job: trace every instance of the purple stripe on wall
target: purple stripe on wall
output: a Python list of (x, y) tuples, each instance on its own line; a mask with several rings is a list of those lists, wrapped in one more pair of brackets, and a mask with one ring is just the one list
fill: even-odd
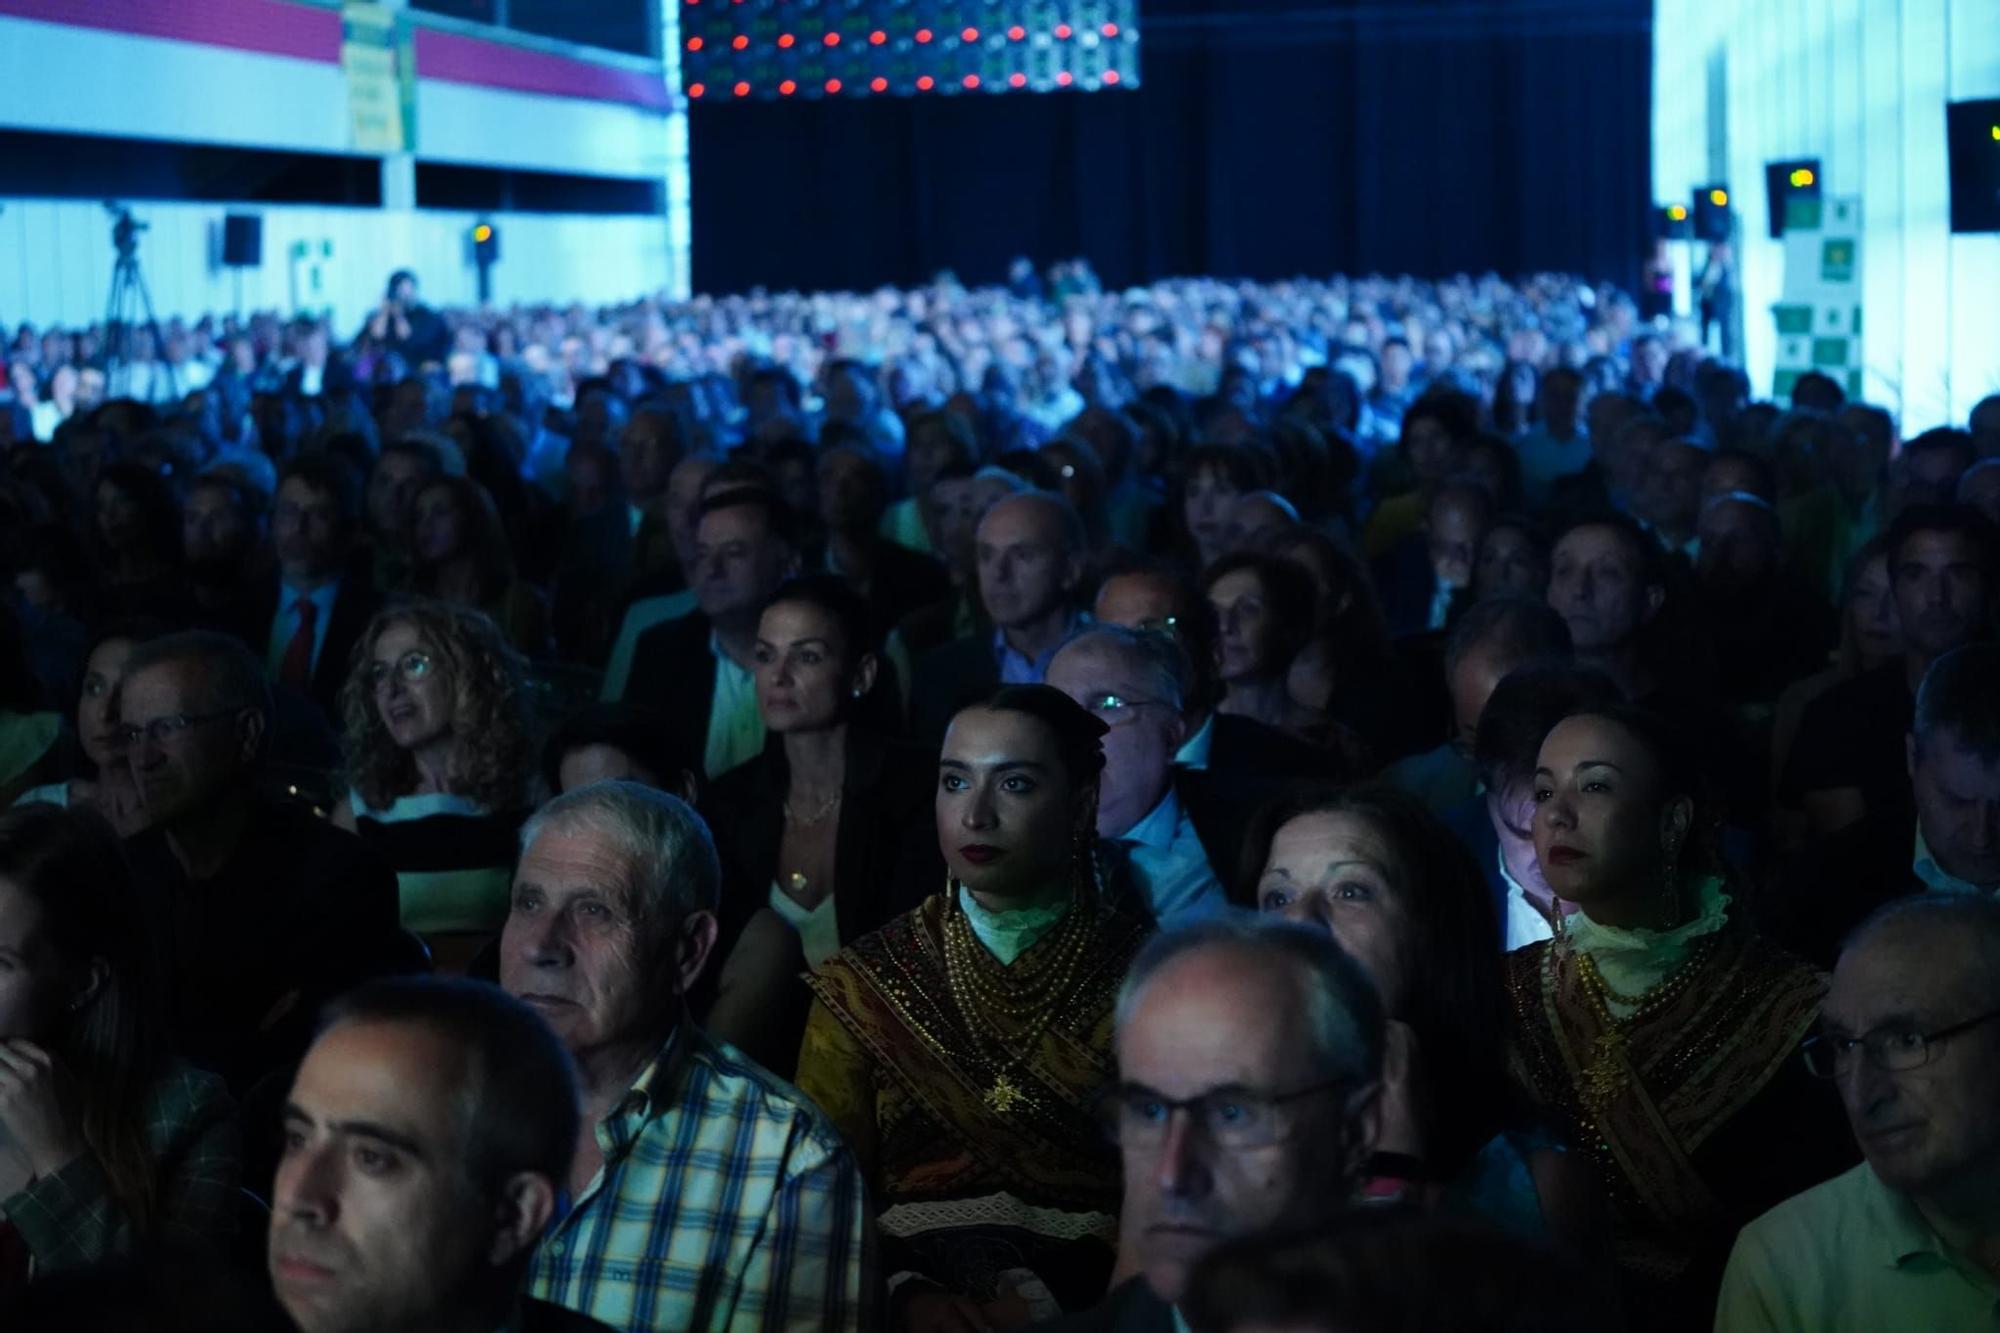
[[(272, 0), (21, 0), (0, 0), (0, 15), (330, 63), (339, 62), (342, 28), (339, 10)], [(419, 26), (414, 32), (418, 77), (483, 87), (626, 104), (657, 111), (669, 110), (674, 103), (661, 76)]]

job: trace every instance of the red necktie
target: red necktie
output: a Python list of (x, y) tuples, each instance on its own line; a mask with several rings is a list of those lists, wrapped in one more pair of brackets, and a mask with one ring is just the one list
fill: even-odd
[(294, 604), (298, 625), (287, 647), (280, 666), (279, 679), (281, 683), (302, 692), (309, 692), (317, 605), (307, 597), (299, 596)]

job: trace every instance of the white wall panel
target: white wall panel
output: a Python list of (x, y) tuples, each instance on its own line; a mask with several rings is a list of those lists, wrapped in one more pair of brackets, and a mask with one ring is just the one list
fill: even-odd
[[(1767, 238), (1763, 167), (1768, 160), (1819, 156), (1826, 193), (1861, 197), (1863, 212), (1864, 391), (1898, 413), (1907, 433), (1964, 418), (1974, 401), (2000, 388), (2000, 235), (1950, 235), (1944, 109), (1947, 100), (2000, 96), (2000, 0), (1656, 0), (1653, 181), (1659, 201), (1681, 200), (1719, 174), (1728, 182), (1740, 218), (1746, 361), (1755, 386), (1768, 394), (1776, 346), (1769, 310), (1783, 286), (1783, 245)], [(1726, 95), (1713, 107), (1707, 93), (1707, 71), (1718, 56), (1727, 62)], [(1726, 169), (1716, 173), (1710, 143), (1719, 141)]]

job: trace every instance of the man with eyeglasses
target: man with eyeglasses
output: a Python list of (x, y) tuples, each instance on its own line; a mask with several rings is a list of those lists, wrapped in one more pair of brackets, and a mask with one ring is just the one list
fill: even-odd
[(1166, 633), (1092, 624), (1073, 633), (1050, 661), (1046, 680), (1099, 718), (1108, 728), (1101, 741), (1105, 757), (1097, 808), (1097, 835), (1117, 849), (1131, 888), (1161, 925), (1170, 926), (1226, 909), (1226, 895), (1192, 819), (1176, 792), (1174, 756), (1187, 734), (1183, 706), (1192, 673), (1178, 644)]
[(1344, 1211), (1378, 1135), (1384, 1019), (1373, 987), (1360, 967), (1324, 934), (1269, 916), (1231, 914), (1159, 934), (1141, 951), (1126, 978), (1116, 1009), (1119, 1079), (1101, 1103), (1106, 1128), (1120, 1144), (1124, 1165), (1120, 1272), (1137, 1272), (1093, 1310), (1047, 1324), (1051, 1330), (1162, 1333), (1185, 1326), (1175, 1311), (1196, 1262), (1222, 1242), (1248, 1234), (1321, 1225)]
[(1820, 1032), (1806, 1044), (1807, 1066), (1835, 1083), (1866, 1161), (1859, 1167), (1788, 1200), (1743, 1229), (1728, 1264), (1716, 1319), (1717, 1333), (1845, 1333), (1893, 1329), (1952, 1330), (1992, 1329), (2000, 1315), (2000, 902), (1984, 896), (1929, 894), (1892, 903), (1871, 917), (1847, 941), (1822, 1008)]
[(304, 1051), (319, 1004), (389, 963), (401, 941), (396, 880), (389, 868), (354, 835), (333, 827), (301, 803), (281, 802), (258, 793), (257, 780), (271, 719), (271, 692), (254, 657), (234, 638), (209, 632), (185, 632), (143, 643), (129, 661), (117, 704), (133, 779), (151, 826), (126, 843), (162, 958), (170, 1029), (182, 1054), (242, 1088)]

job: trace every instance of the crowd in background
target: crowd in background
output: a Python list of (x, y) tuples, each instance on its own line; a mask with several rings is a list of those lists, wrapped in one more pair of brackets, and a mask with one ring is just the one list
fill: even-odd
[[(0, 566), (0, 970), (0, 1298), (179, 1303), (256, 1327), (257, 1298), (131, 1267), (95, 1290), (40, 1279), (204, 1241), (238, 1272), (263, 1265), (300, 1328), (577, 1327), (1108, 1328), (1863, 1328), (1885, 1308), (1959, 1319), (2000, 1293), (2000, 1026), (2000, 681), (2000, 394), (1959, 422), (1905, 421), (1810, 372), (1774, 400), (1618, 290), (1567, 276), (1174, 281), (1106, 292), (1084, 262), (1022, 264), (1004, 286), (647, 300), (615, 308), (430, 309), (404, 272), (358, 330), (262, 313), (128, 329), (18, 327), (0, 350)], [(346, 1146), (374, 1088), (478, 1148), (477, 1205), (388, 1188)], [(408, 1165), (428, 1151), (412, 1128), (383, 1150)], [(516, 1050), (543, 1082), (501, 1076)], [(464, 1111), (439, 1069), (479, 1089)]]

